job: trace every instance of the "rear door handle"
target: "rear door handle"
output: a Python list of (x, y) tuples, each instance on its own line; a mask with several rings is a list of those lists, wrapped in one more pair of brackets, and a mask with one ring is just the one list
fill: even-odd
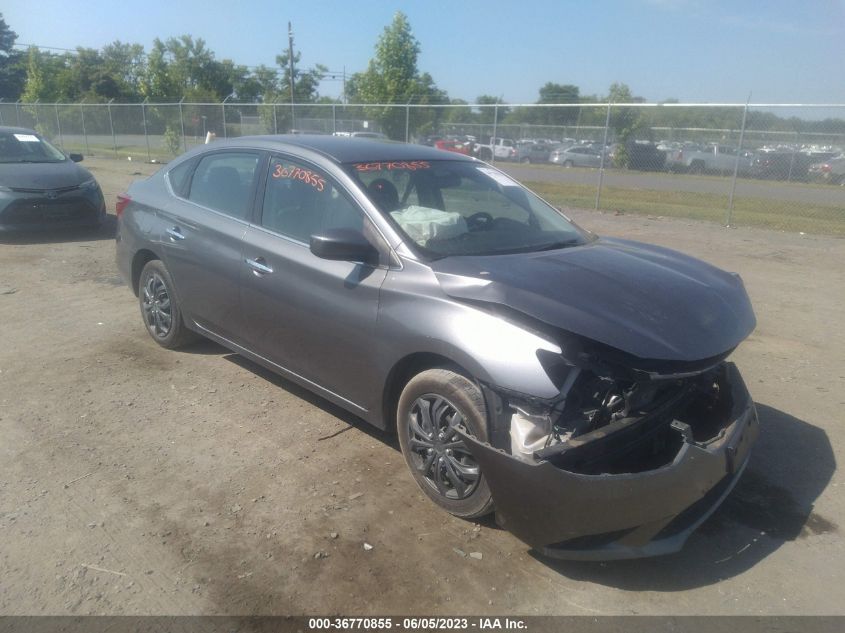
[(180, 241), (185, 239), (185, 235), (183, 235), (178, 227), (173, 227), (166, 230), (167, 234), (171, 237), (172, 240), (176, 241), (176, 240)]
[(246, 264), (252, 268), (254, 273), (259, 275), (264, 274), (269, 274), (273, 273), (273, 268), (267, 265), (266, 261), (263, 257), (259, 257), (255, 259), (245, 259)]

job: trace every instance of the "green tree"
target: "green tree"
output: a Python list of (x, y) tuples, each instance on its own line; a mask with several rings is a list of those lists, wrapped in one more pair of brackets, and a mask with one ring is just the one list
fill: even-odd
[[(144, 47), (136, 43), (125, 43), (117, 40), (104, 46), (101, 53), (103, 68), (103, 76), (109, 78), (109, 80), (101, 79), (101, 86), (96, 90), (99, 97), (107, 100), (113, 98), (118, 101), (139, 101), (143, 99), (142, 92), (142, 83), (146, 68)], [(106, 87), (110, 80), (112, 87)]]
[(498, 104), (499, 108), (489, 108), (491, 107), (480, 108), (476, 110), (476, 122), (484, 124), (493, 124), (494, 120), (498, 120), (499, 123), (502, 123), (507, 115), (511, 112), (511, 108), (501, 105), (505, 103), (501, 98), (488, 95), (481, 95), (476, 98), (475, 103), (479, 105), (491, 105)]
[[(370, 104), (425, 104), (448, 103), (447, 95), (436, 87), (432, 77), (427, 73), (420, 74), (417, 65), (420, 46), (413, 34), (408, 18), (401, 12), (397, 12), (392, 21), (384, 30), (376, 44), (374, 57), (370, 61), (366, 71), (355, 75), (347, 86), (347, 92), (354, 100)], [(402, 108), (373, 106), (366, 109), (367, 115), (379, 121), (387, 135), (392, 138), (405, 138), (406, 113)], [(433, 125), (437, 115), (434, 109), (414, 113), (414, 128)]]
[[(327, 67), (321, 64), (316, 64), (314, 68), (307, 70), (300, 69), (301, 52), (294, 51), (293, 63), (294, 91), (294, 103), (312, 103), (317, 101), (319, 97), (318, 89), (320, 82), (328, 71)], [(290, 103), (290, 58), (288, 51), (276, 56), (276, 62), (281, 70), (281, 78), (278, 83), (278, 95), (279, 99)]]
[(14, 45), (18, 35), (8, 27), (0, 12), (0, 96), (8, 101), (17, 101), (23, 91), (26, 79), (26, 63), (25, 56), (20, 52), (13, 49)]
[(205, 41), (201, 37), (195, 40), (189, 35), (182, 35), (177, 38), (170, 37), (166, 42), (156, 38), (148, 57), (142, 85), (142, 94), (151, 100), (161, 100), (174, 101), (184, 98), (189, 101), (222, 100), (233, 92), (234, 65), (231, 61), (220, 62), (216, 60), (213, 52), (206, 47)]
[(64, 57), (43, 52), (34, 47), (30, 47), (27, 53), (26, 68), (26, 79), (24, 89), (20, 100), (27, 102), (54, 102), (60, 99), (60, 88), (66, 69), (64, 63)]
[[(578, 86), (567, 84), (560, 84), (548, 82), (539, 89), (539, 95), (538, 104), (577, 104), (580, 100), (580, 91)], [(578, 118), (578, 108), (532, 108), (535, 114), (533, 122), (538, 124), (553, 125), (572, 125)]]

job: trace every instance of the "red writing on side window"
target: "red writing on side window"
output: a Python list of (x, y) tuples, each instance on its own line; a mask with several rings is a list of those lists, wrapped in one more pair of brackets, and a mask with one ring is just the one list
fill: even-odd
[(392, 161), (390, 162), (359, 163), (355, 165), (356, 170), (360, 172), (378, 171), (385, 170), (411, 170), (428, 169), (432, 166), (426, 161)]
[(272, 178), (286, 178), (303, 181), (315, 188), (318, 191), (322, 192), (325, 188), (325, 179), (313, 171), (294, 166), (285, 166), (281, 164), (275, 164), (272, 174)]

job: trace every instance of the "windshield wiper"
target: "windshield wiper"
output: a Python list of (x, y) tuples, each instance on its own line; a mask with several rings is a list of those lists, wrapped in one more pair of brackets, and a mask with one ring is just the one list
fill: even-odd
[(573, 238), (568, 240), (556, 242), (541, 246), (533, 250), (536, 252), (543, 251), (554, 250), (571, 246), (578, 245), (582, 242), (577, 238)]

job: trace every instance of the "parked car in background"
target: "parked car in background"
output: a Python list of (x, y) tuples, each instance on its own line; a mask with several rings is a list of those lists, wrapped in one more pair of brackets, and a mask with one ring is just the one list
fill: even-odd
[(665, 152), (666, 156), (664, 167), (669, 171), (685, 171), (689, 168), (685, 159), (692, 153), (702, 151), (702, 145), (692, 142), (678, 142), (676, 143), (668, 144), (662, 147), (658, 144), (658, 148)]
[(749, 175), (756, 178), (779, 180), (804, 181), (808, 179), (809, 169), (812, 160), (805, 154), (795, 151), (763, 151), (757, 153), (752, 161)]
[(378, 132), (360, 131), (350, 133), (350, 137), (355, 138), (365, 138), (377, 140), (390, 140), (385, 134)]
[(627, 156), (627, 160), (626, 167), (629, 169), (647, 171), (659, 171), (664, 169), (666, 158), (666, 153), (658, 149), (657, 145), (649, 141), (629, 140), (625, 145)]
[(754, 405), (736, 367), (725, 359), (755, 328), (754, 313), (740, 277), (669, 249), (620, 239), (601, 238), (583, 230), (508, 175), (476, 159), (416, 145), (315, 135), (232, 138), (192, 149), (146, 180), (137, 181), (119, 198), (116, 249), (118, 268), (136, 296), (143, 325), (157, 345), (176, 349), (200, 334), (283, 376), (382, 429), (395, 432), (412, 478), (429, 499), (456, 517), (477, 518), (496, 510), (500, 524), (548, 557), (600, 559), (640, 557), (675, 552), (724, 499), (743, 472), (760, 427)]
[(545, 142), (531, 142), (529, 143), (519, 143), (517, 146), (518, 153), (517, 160), (522, 163), (540, 164), (548, 162), (552, 149), (551, 145)]
[(814, 181), (840, 185), (845, 184), (845, 154), (840, 154), (825, 161), (816, 163), (810, 166), (808, 170), (808, 174)]
[[(737, 148), (729, 145), (716, 144), (716, 145), (703, 146), (697, 149), (687, 149), (678, 157), (671, 161), (672, 168), (678, 171), (686, 171), (694, 174), (715, 173), (723, 175), (732, 174), (737, 164)], [(748, 175), (751, 171), (754, 158), (752, 152), (743, 152), (739, 158), (738, 169), (739, 175)]]
[[(549, 162), (560, 165), (567, 168), (574, 167), (601, 167), (602, 157), (601, 151), (597, 148), (592, 146), (578, 146), (564, 147), (552, 150), (549, 157)], [(608, 160), (605, 164), (609, 164)]]
[(518, 157), (516, 142), (511, 139), (492, 137), (486, 142), (476, 143), (473, 148), (473, 155), (484, 161), (490, 161), (494, 158), (498, 160), (511, 161), (516, 161)]
[(470, 155), (472, 152), (472, 143), (456, 139), (439, 139), (434, 142), (434, 147), (440, 150), (453, 152), (466, 155)]
[(57, 229), (75, 227), (98, 227), (107, 215), (101, 187), (90, 172), (77, 164), (84, 159), (80, 153), (67, 155), (52, 145), (32, 129), (12, 127), (0, 127), (0, 231)]
[(428, 135), (424, 137), (418, 142), (422, 145), (429, 146), (433, 147), (437, 141), (444, 139), (443, 135)]

